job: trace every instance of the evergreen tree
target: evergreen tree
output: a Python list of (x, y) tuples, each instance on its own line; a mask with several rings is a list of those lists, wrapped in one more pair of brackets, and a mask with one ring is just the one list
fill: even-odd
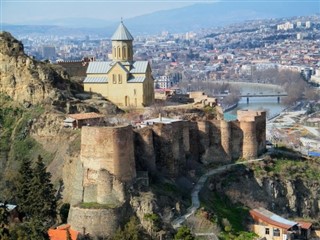
[(17, 191), (16, 196), (16, 200), (20, 210), (23, 213), (29, 218), (31, 214), (31, 205), (32, 201), (31, 197), (31, 182), (33, 178), (33, 172), (31, 166), (31, 162), (29, 159), (23, 158), (22, 161), (19, 171), (19, 175), (18, 176), (16, 189)]
[(7, 206), (7, 202), (3, 202), (5, 203), (0, 203), (1, 204), (0, 207), (0, 239), (8, 239), (9, 235), (9, 231), (8, 227), (9, 221), (8, 219), (10, 214), (9, 213)]
[(46, 171), (46, 167), (41, 156), (39, 155), (35, 165), (33, 177), (31, 183), (31, 191), (30, 191), (33, 200), (30, 204), (32, 209), (32, 218), (40, 220), (47, 225), (50, 226), (55, 222), (57, 213), (56, 210), (57, 201), (55, 197), (55, 192), (52, 184), (51, 183), (51, 174)]

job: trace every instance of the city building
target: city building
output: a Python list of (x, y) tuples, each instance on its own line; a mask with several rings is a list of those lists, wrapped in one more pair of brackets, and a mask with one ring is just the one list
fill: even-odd
[(133, 58), (133, 45), (132, 47), (133, 37), (122, 21), (116, 31), (111, 38), (112, 42), (112, 61), (108, 62), (90, 62), (87, 71), (87, 76), (84, 81), (84, 90), (86, 91), (99, 93), (118, 106), (123, 107), (133, 106), (137, 107), (150, 106), (154, 101), (154, 80), (151, 73), (151, 68), (148, 61), (134, 61)]
[(267, 240), (291, 240), (295, 239), (306, 240), (311, 238), (311, 228), (312, 224), (305, 222), (297, 222), (286, 219), (269, 211), (261, 207), (256, 209), (250, 210), (250, 214), (254, 221), (253, 228), (252, 230), (258, 235), (263, 238)]

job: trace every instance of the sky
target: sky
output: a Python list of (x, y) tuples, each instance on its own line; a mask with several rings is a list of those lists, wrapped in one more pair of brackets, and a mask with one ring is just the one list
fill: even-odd
[[(176, 1), (168, 0), (1, 0), (1, 22), (12, 24), (30, 23), (34, 21), (69, 18), (93, 18), (113, 21), (118, 20), (122, 17), (124, 19), (150, 13), (157, 11), (183, 7), (194, 4), (198, 2), (203, 2), (203, 0), (174, 0)], [(118, 15), (120, 11), (122, 14)], [(214, 2), (209, 0), (208, 2)]]

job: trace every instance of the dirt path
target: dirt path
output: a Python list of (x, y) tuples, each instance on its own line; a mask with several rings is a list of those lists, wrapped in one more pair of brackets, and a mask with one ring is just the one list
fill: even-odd
[[(173, 220), (172, 223), (173, 228), (175, 229), (179, 228), (186, 219), (196, 212), (196, 211), (200, 206), (199, 193), (203, 187), (209, 177), (222, 172), (226, 171), (230, 169), (234, 166), (264, 160), (264, 158), (260, 158), (258, 159), (251, 160), (225, 165), (220, 167), (209, 171), (200, 177), (198, 181), (194, 187), (191, 194), (192, 203), (185, 214)], [(213, 232), (211, 235), (214, 239), (218, 239), (216, 235)]]

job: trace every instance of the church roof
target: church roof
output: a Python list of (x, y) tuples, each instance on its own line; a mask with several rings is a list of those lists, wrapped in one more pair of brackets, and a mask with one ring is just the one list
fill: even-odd
[(117, 29), (111, 38), (111, 40), (131, 40), (131, 41), (133, 40), (133, 36), (131, 34), (128, 30), (123, 23), (124, 22), (121, 22)]
[(86, 77), (84, 81), (84, 83), (108, 83), (108, 78), (106, 77)]
[(110, 69), (112, 67), (111, 62), (89, 62), (89, 63), (86, 73), (107, 73)]
[(138, 77), (133, 77), (127, 80), (129, 81), (126, 82), (131, 83), (143, 83), (145, 81), (146, 77), (144, 76), (136, 76)]
[(132, 70), (131, 68), (130, 73), (146, 73), (148, 65), (148, 61), (135, 61), (132, 66)]

